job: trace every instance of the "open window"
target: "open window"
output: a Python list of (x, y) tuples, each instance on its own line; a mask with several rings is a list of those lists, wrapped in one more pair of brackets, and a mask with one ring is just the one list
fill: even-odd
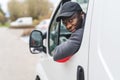
[[(64, 5), (64, 0), (62, 1), (61, 2), (58, 7), (55, 13), (54, 13), (52, 21), (49, 28), (48, 35), (48, 52), (52, 57), (52, 53), (53, 51), (56, 47), (57, 46), (62, 43), (64, 42), (70, 37), (71, 33), (72, 32), (69, 32), (63, 24), (61, 20), (61, 22), (56, 22), (56, 17), (57, 17), (62, 6), (63, 3)], [(72, 0), (71, 1), (79, 3), (85, 13), (87, 12), (88, 0)], [(71, 0), (69, 0), (67, 0), (69, 1)], [(66, 3), (66, 0), (65, 1)]]

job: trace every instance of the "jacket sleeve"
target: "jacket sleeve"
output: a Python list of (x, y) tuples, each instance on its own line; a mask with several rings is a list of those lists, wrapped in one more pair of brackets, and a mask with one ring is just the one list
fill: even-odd
[(54, 51), (54, 56), (53, 57), (55, 61), (60, 62), (64, 62), (68, 60), (69, 60), (69, 59), (72, 55), (76, 53), (80, 46), (81, 45), (83, 33), (83, 29), (79, 29), (77, 30), (73, 33), (72, 34), (69, 39), (65, 42), (57, 46)]

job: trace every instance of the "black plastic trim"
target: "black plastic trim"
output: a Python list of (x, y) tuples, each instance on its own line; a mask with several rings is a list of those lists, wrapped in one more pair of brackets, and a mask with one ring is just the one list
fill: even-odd
[(77, 80), (85, 80), (84, 77), (84, 70), (82, 66), (78, 66), (77, 69)]

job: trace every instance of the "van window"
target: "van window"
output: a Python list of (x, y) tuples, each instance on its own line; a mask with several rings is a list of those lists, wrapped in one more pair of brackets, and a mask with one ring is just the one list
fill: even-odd
[[(56, 18), (59, 13), (59, 12), (61, 8), (62, 4), (65, 4), (61, 2), (58, 7), (56, 11), (53, 16), (53, 18), (50, 25), (48, 33), (48, 52), (52, 57), (52, 53), (56, 46), (64, 42), (70, 37), (71, 33), (72, 32), (69, 32), (63, 24), (61, 20), (61, 22), (56, 22)], [(87, 12), (88, 0), (71, 0), (71, 1), (79, 3), (85, 13)]]

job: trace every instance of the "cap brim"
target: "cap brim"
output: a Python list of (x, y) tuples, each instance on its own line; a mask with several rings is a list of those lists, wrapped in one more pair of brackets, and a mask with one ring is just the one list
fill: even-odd
[(58, 16), (56, 19), (57, 23), (58, 22), (64, 17), (68, 17), (72, 16), (75, 12), (65, 12), (67, 13), (63, 13), (59, 15)]

